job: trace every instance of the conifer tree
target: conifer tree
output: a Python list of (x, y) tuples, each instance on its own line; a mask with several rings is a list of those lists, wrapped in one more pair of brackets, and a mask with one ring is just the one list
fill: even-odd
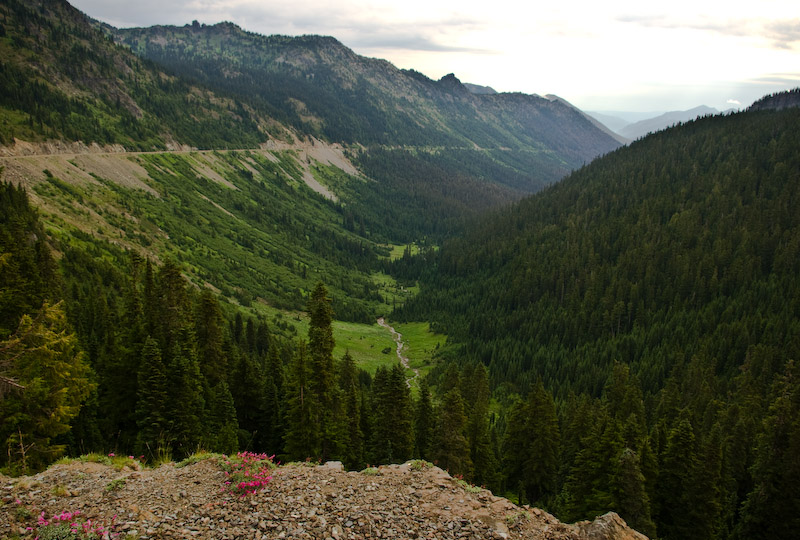
[(658, 491), (659, 501), (658, 532), (661, 537), (670, 540), (689, 538), (699, 538), (695, 525), (691, 494), (692, 486), (698, 466), (695, 434), (691, 424), (684, 413), (678, 420), (675, 426), (669, 433), (665, 450), (661, 460)]
[(231, 375), (231, 390), (237, 414), (237, 421), (239, 428), (239, 446), (245, 448), (257, 446), (255, 442), (271, 435), (267, 431), (270, 426), (270, 412), (267, 408), (267, 399), (274, 399), (274, 395), (270, 394), (270, 387), (259, 363), (247, 353), (238, 349), (235, 345), (229, 344), (227, 353), (235, 362), (233, 371)]
[(46, 299), (54, 303), (60, 298), (59, 290), (60, 280), (57, 268), (47, 245), (47, 237), (35, 211), (30, 205), (25, 189), (0, 181), (0, 340), (4, 339), (16, 331), (22, 315), (27, 314), (31, 316), (38, 312)]
[(287, 384), (287, 405), (285, 439), (285, 451), (289, 460), (303, 460), (307, 458), (315, 458), (320, 455), (318, 425), (314, 420), (314, 410), (318, 407), (314, 394), (310, 391), (311, 369), (310, 361), (305, 344), (300, 341), (290, 366)]
[(265, 435), (259, 439), (263, 441), (264, 450), (271, 455), (278, 455), (282, 453), (285, 427), (284, 421), (285, 413), (285, 392), (284, 369), (278, 346), (270, 345), (267, 354), (267, 365), (265, 377), (266, 381), (266, 389), (264, 405), (265, 425)]
[(405, 381), (405, 374), (399, 364), (395, 364), (389, 371), (382, 367), (376, 371), (372, 387), (373, 426), (372, 430), (371, 459), (372, 463), (401, 463), (409, 459), (413, 452), (413, 428), (410, 392)]
[(797, 488), (800, 482), (800, 384), (798, 363), (789, 360), (784, 372), (777, 379), (772, 392), (773, 399), (763, 423), (763, 430), (757, 439), (755, 460), (752, 470), (754, 484), (743, 505), (741, 521), (735, 535), (737, 539), (756, 538), (794, 538), (800, 528), (800, 499)]
[(491, 489), (496, 489), (499, 484), (497, 461), (491, 439), (489, 420), (489, 406), (490, 394), (487, 368), (482, 364), (478, 364), (462, 377), (462, 394), (465, 398), (467, 413), (467, 427), (466, 432), (470, 450), (470, 457), (474, 467), (474, 474), (471, 479), (475, 484), (487, 486)]
[(168, 383), (171, 397), (173, 448), (178, 456), (186, 456), (197, 450), (201, 442), (205, 439), (206, 430), (203, 421), (206, 412), (203, 396), (203, 381), (199, 366), (192, 350), (188, 349), (181, 350), (175, 343), (168, 364)]
[(224, 337), (223, 332), (223, 318), (217, 299), (210, 290), (204, 289), (199, 297), (195, 318), (195, 332), (197, 343), (197, 349), (201, 370), (206, 381), (213, 386), (223, 382), (227, 382), (228, 372), (227, 358), (224, 353), (223, 346)]
[(177, 264), (169, 259), (159, 271), (157, 283), (154, 315), (156, 319), (154, 323), (162, 352), (171, 355), (173, 351), (183, 351), (196, 346), (196, 337), (193, 332), (193, 317), (191, 301), (185, 281)]
[(35, 318), (23, 314), (17, 332), (0, 343), (0, 364), (9, 363), (8, 376), (17, 386), (0, 401), (0, 433), (5, 450), (1, 454), (0, 463), (9, 461), (13, 469), (22, 473), (40, 469), (59, 456), (64, 450), (63, 446), (55, 443), (53, 439), (68, 432), (71, 420), (76, 417), (83, 403), (91, 393), (95, 385), (92, 372), (78, 346), (77, 336), (69, 329), (62, 302), (52, 305), (45, 303)]
[(557, 486), (560, 433), (552, 395), (545, 388), (540, 380), (531, 389), (526, 402), (519, 402), (513, 409), (510, 416), (504, 444), (505, 470), (507, 478), (517, 480), (519, 485), (510, 487), (524, 492), (529, 502), (534, 503), (555, 494)]
[(171, 429), (169, 402), (166, 371), (157, 342), (152, 338), (148, 336), (142, 349), (137, 377), (138, 385), (138, 395), (135, 409), (138, 432), (136, 446), (138, 452), (144, 454), (149, 453), (151, 458), (155, 456), (160, 447), (166, 447), (170, 437)]
[(311, 411), (317, 435), (320, 452), (318, 456), (324, 461), (340, 456), (341, 446), (341, 404), (335, 379), (335, 372), (333, 356), (334, 341), (332, 327), (333, 312), (326, 288), (322, 283), (318, 283), (309, 298), (308, 310), (310, 318), (308, 334), (309, 338), (309, 351), (311, 362), (311, 372), (309, 382), (309, 390), (313, 396), (315, 406)]
[(604, 398), (610, 417), (623, 424), (623, 438), (626, 446), (633, 449), (638, 448), (645, 435), (646, 430), (644, 406), (641, 390), (638, 382), (635, 377), (631, 374), (628, 366), (616, 361), (612, 369), (612, 373), (604, 390)]
[(608, 466), (603, 463), (599, 457), (602, 451), (600, 443), (604, 428), (598, 421), (589, 426), (588, 432), (581, 438), (580, 449), (575, 456), (572, 466), (564, 484), (562, 498), (563, 499), (561, 517), (566, 521), (577, 521), (602, 512), (602, 510), (593, 506), (593, 495), (598, 482), (596, 480), (605, 474), (604, 467)]
[(420, 383), (419, 398), (415, 405), (414, 431), (415, 433), (415, 450), (414, 454), (421, 459), (429, 461), (433, 460), (434, 431), (436, 424), (430, 390), (426, 377)]
[(343, 459), (344, 466), (350, 470), (358, 470), (364, 466), (364, 441), (361, 429), (360, 393), (358, 387), (355, 362), (350, 354), (346, 352), (341, 361), (339, 380), (340, 391), (344, 397), (344, 424)]
[(629, 526), (650, 537), (655, 537), (655, 525), (651, 518), (649, 498), (645, 486), (645, 478), (641, 471), (639, 456), (631, 448), (624, 448), (619, 456), (615, 474), (612, 480), (610, 488), (614, 501), (613, 507)]
[(234, 454), (238, 449), (238, 423), (232, 395), (226, 382), (221, 380), (211, 391), (211, 402), (209, 408), (210, 424), (207, 434), (210, 445), (210, 450), (227, 454)]
[(459, 387), (454, 387), (443, 397), (438, 416), (439, 420), (436, 438), (435, 461), (442, 468), (448, 471), (452, 475), (460, 475), (468, 479), (472, 479), (473, 465), (470, 455), (469, 443), (465, 434), (467, 427), (467, 418), (464, 410), (464, 406)]

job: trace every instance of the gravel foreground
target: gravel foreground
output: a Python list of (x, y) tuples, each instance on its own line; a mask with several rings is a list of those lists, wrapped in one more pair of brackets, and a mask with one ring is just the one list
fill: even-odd
[(567, 526), (540, 509), (518, 506), (485, 490), (465, 486), (437, 467), (416, 468), (410, 463), (380, 467), (363, 472), (344, 472), (338, 462), (323, 465), (291, 464), (273, 470), (273, 479), (263, 491), (241, 497), (223, 490), (226, 477), (215, 459), (209, 459), (179, 468), (169, 464), (150, 470), (115, 469), (110, 466), (85, 462), (56, 465), (35, 476), (12, 478), (0, 476), (0, 538), (34, 538), (38, 518), (43, 511), (47, 518), (58, 513), (79, 511), (82, 518), (111, 525), (118, 539), (318, 539), (349, 540), (378, 538), (389, 539), (524, 539), (647, 540), (643, 535), (631, 530), (615, 512), (590, 521)]

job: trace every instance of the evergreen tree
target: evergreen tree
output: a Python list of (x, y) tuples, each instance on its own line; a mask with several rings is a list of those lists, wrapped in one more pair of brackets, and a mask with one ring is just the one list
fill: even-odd
[(173, 449), (177, 456), (186, 456), (197, 450), (201, 442), (205, 439), (206, 431), (203, 421), (206, 412), (203, 396), (203, 379), (196, 359), (191, 349), (180, 350), (176, 343), (173, 347), (168, 366), (168, 383), (170, 392), (171, 414), (173, 441)]
[(562, 509), (560, 514), (564, 520), (571, 522), (589, 518), (603, 513), (605, 509), (594, 506), (595, 499), (594, 494), (600, 478), (607, 474), (607, 465), (601, 461), (600, 456), (602, 451), (601, 440), (604, 428), (598, 421), (589, 426), (588, 430), (581, 439), (580, 448), (575, 457), (573, 464), (564, 484), (562, 496)]
[(229, 342), (227, 354), (235, 361), (234, 368), (231, 378), (231, 391), (237, 414), (237, 421), (239, 428), (239, 448), (253, 448), (257, 446), (255, 442), (270, 436), (270, 420), (274, 411), (270, 411), (267, 407), (267, 400), (275, 398), (274, 394), (270, 394), (270, 386), (258, 362), (245, 352), (241, 351)]
[(497, 461), (491, 440), (489, 420), (489, 406), (490, 394), (487, 368), (482, 364), (478, 364), (470, 372), (465, 374), (462, 379), (462, 395), (466, 397), (467, 427), (466, 432), (470, 450), (470, 457), (474, 467), (474, 473), (471, 479), (475, 484), (487, 486), (491, 489), (496, 489), (499, 485), (499, 475), (497, 469)]
[(421, 459), (431, 461), (433, 457), (434, 431), (436, 424), (430, 390), (427, 380), (427, 378), (423, 378), (420, 383), (419, 398), (415, 405), (414, 429), (415, 437), (415, 449), (414, 454)]
[(614, 507), (617, 512), (626, 522), (629, 526), (650, 537), (655, 538), (655, 525), (651, 519), (649, 498), (645, 488), (645, 478), (641, 471), (639, 456), (629, 448), (625, 448), (619, 456), (615, 474), (610, 488), (614, 499)]
[(0, 182), (0, 341), (16, 331), (22, 315), (27, 314), (32, 316), (39, 311), (46, 299), (53, 303), (59, 299), (60, 278), (46, 242), (47, 238), (39, 221), (36, 211), (30, 206), (27, 194), (24, 189), (5, 182)]
[(635, 377), (631, 375), (629, 366), (616, 362), (612, 368), (612, 372), (604, 391), (604, 398), (610, 417), (623, 424), (623, 438), (626, 446), (633, 449), (638, 448), (646, 433), (646, 422), (643, 399), (640, 387)]
[(197, 343), (197, 350), (201, 371), (208, 384), (213, 386), (223, 382), (227, 382), (228, 376), (227, 360), (223, 348), (223, 317), (217, 299), (210, 290), (204, 288), (198, 301), (195, 318), (195, 332)]
[(267, 384), (265, 398), (265, 416), (266, 422), (264, 427), (265, 433), (262, 439), (265, 451), (271, 455), (277, 455), (282, 453), (285, 427), (284, 423), (285, 409), (284, 370), (279, 351), (277, 346), (271, 345), (268, 350), (266, 376)]
[(518, 403), (512, 410), (508, 423), (504, 445), (505, 470), (506, 478), (516, 481), (518, 485), (508, 487), (524, 492), (529, 502), (535, 503), (555, 494), (557, 486), (560, 433), (552, 395), (545, 388), (539, 380), (531, 389), (526, 401)]
[(149, 336), (142, 349), (137, 377), (138, 385), (138, 396), (135, 409), (138, 432), (136, 445), (137, 453), (146, 454), (153, 458), (169, 444), (171, 429), (169, 402), (166, 371), (157, 342)]
[(326, 288), (322, 283), (318, 283), (309, 299), (308, 310), (310, 318), (308, 334), (309, 338), (309, 351), (311, 358), (311, 371), (309, 383), (309, 390), (313, 396), (315, 407), (311, 410), (316, 432), (319, 439), (318, 443), (320, 451), (318, 457), (325, 461), (340, 456), (341, 438), (341, 402), (336, 384), (333, 355), (334, 341), (332, 327), (333, 312)]
[(763, 423), (763, 430), (757, 440), (755, 462), (752, 468), (754, 485), (745, 502), (742, 511), (742, 518), (736, 533), (736, 538), (771, 538), (786, 539), (795, 537), (800, 529), (800, 495), (797, 488), (800, 477), (800, 384), (798, 364), (791, 360), (782, 375), (777, 378), (773, 392), (774, 397)]
[(347, 351), (342, 359), (339, 374), (339, 386), (344, 399), (344, 431), (343, 458), (344, 466), (350, 470), (360, 470), (364, 464), (364, 441), (361, 426), (360, 395), (355, 363), (351, 355)]
[(310, 391), (311, 371), (310, 362), (305, 344), (301, 342), (298, 346), (289, 369), (289, 377), (287, 383), (287, 405), (285, 439), (285, 451), (289, 460), (303, 460), (307, 458), (315, 458), (320, 455), (318, 424), (314, 422), (314, 411), (318, 406), (315, 400), (315, 395)]
[(399, 364), (395, 364), (389, 371), (382, 367), (376, 371), (372, 387), (373, 424), (372, 428), (371, 463), (401, 463), (409, 459), (413, 453), (413, 430), (410, 391), (406, 383), (404, 371)]
[(697, 533), (698, 529), (694, 519), (691, 493), (698, 465), (695, 434), (689, 421), (684, 414), (669, 433), (665, 450), (661, 460), (659, 480), (659, 504), (658, 529), (660, 537), (670, 540), (699, 538), (703, 535)]
[(23, 473), (41, 469), (63, 452), (64, 447), (52, 441), (58, 436), (68, 432), (71, 420), (76, 417), (95, 385), (91, 369), (85, 362), (75, 334), (70, 331), (62, 303), (51, 305), (45, 303), (35, 318), (23, 314), (17, 332), (0, 343), (0, 364), (9, 364), (9, 378), (19, 385), (0, 401), (0, 433), (6, 452), (1, 453), (0, 462), (10, 464), (13, 470)]
[(226, 382), (222, 381), (211, 389), (210, 418), (210, 424), (207, 434), (210, 450), (227, 454), (234, 454), (238, 449), (238, 434), (239, 428), (233, 398)]
[(460, 391), (457, 387), (453, 387), (444, 397), (440, 406), (438, 415), (439, 421), (436, 437), (435, 456), (435, 462), (442, 468), (448, 471), (453, 476), (459, 475), (471, 480), (473, 472), (473, 465), (470, 455), (470, 446), (465, 434), (467, 427), (467, 418), (464, 410), (464, 406)]

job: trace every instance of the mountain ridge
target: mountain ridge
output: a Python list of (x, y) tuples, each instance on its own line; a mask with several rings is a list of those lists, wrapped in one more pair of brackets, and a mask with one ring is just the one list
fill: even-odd
[[(534, 95), (521, 102), (514, 94), (472, 94), (452, 73), (435, 82), (416, 72), (400, 70), (385, 61), (358, 56), (335, 39), (317, 36), (258, 36), (228, 23), (222, 25), (120, 29), (112, 32), (116, 39), (138, 53), (199, 79), (225, 85), (231, 91), (239, 84), (263, 98), (269, 106), (291, 119), (294, 125), (342, 143), (353, 142), (353, 129), (366, 135), (357, 141), (362, 144), (461, 146), (491, 149), (507, 147), (512, 149), (531, 148), (556, 149), (573, 167), (587, 160), (589, 154), (578, 152), (576, 135), (564, 134), (561, 141), (555, 136), (551, 118), (569, 118), (577, 126), (584, 121), (571, 106), (555, 106), (547, 100)], [(618, 144), (593, 133), (594, 126), (583, 124), (578, 129), (585, 129), (587, 140), (580, 143), (593, 155), (610, 150)], [(223, 70), (218, 60), (231, 58), (231, 51), (238, 51), (238, 71), (225, 79), (209, 72)], [(517, 108), (513, 116), (503, 113), (503, 104)], [(292, 102), (283, 93), (286, 87), (293, 87)], [(282, 64), (290, 66), (291, 70), (277, 71)], [(539, 124), (530, 124), (534, 111)], [(379, 130), (383, 127), (391, 129), (391, 135)], [(298, 113), (307, 110), (305, 121)], [(346, 119), (349, 133), (342, 129)], [(560, 131), (572, 128), (566, 123)], [(475, 123), (481, 117), (483, 124)]]
[(664, 129), (677, 123), (692, 120), (698, 117), (709, 115), (718, 114), (720, 111), (714, 108), (701, 105), (685, 111), (670, 111), (657, 116), (629, 124), (621, 128), (619, 133), (630, 140), (640, 138), (650, 133)]

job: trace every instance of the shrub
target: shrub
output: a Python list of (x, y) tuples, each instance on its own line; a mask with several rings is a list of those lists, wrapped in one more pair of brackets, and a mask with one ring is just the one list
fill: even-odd
[(113, 530), (116, 517), (112, 518), (112, 524), (107, 527), (101, 522), (94, 522), (89, 519), (80, 522), (80, 511), (71, 512), (66, 511), (54, 515), (48, 521), (43, 511), (38, 519), (38, 526), (35, 530), (37, 540), (81, 540), (98, 539), (109, 540), (118, 536)]
[(274, 456), (268, 456), (264, 454), (257, 454), (250, 452), (240, 452), (234, 457), (222, 458), (221, 465), (228, 478), (225, 483), (225, 488), (229, 492), (243, 497), (261, 490), (272, 480), (271, 472), (276, 466), (273, 461)]

